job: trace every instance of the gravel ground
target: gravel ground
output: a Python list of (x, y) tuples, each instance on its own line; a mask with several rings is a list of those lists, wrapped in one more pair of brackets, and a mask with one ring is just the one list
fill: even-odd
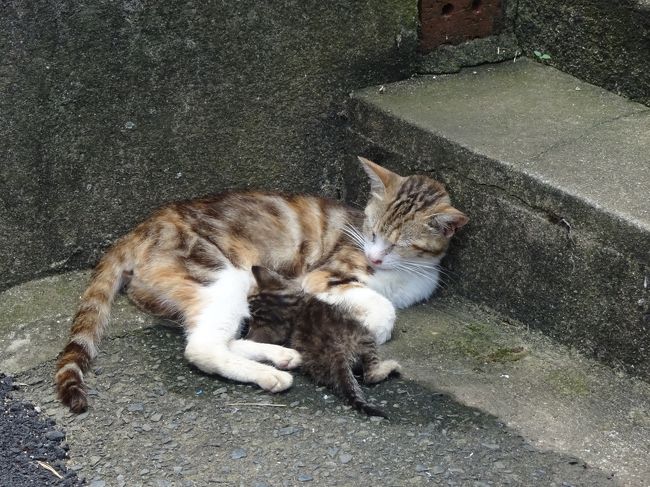
[[(54, 421), (39, 414), (39, 409), (29, 402), (15, 398), (14, 392), (18, 387), (10, 377), (0, 374), (0, 400), (2, 404), (2, 412), (0, 422), (0, 486), (7, 487), (38, 486), (75, 486), (83, 484), (74, 472), (66, 469), (65, 462), (68, 447), (63, 441), (66, 435), (54, 427)], [(48, 465), (59, 473), (60, 478), (43, 466)]]
[[(43, 364), (18, 375), (17, 379), (29, 385), (18, 393), (32, 400), (66, 429), (71, 449), (68, 467), (93, 486), (195, 486), (214, 485), (243, 486), (351, 485), (404, 486), (425, 484), (482, 487), (490, 485), (544, 486), (618, 486), (611, 473), (591, 467), (578, 458), (534, 447), (497, 418), (408, 379), (395, 379), (365, 390), (367, 395), (389, 412), (390, 420), (369, 419), (343, 406), (340, 400), (300, 376), (289, 392), (273, 396), (249, 386), (224, 381), (192, 369), (182, 357), (183, 337), (176, 329), (159, 326), (106, 340), (94, 371), (87, 375), (93, 401), (90, 411), (74, 417), (57, 403), (51, 385), (52, 363)], [(40, 435), (53, 428), (48, 424)]]

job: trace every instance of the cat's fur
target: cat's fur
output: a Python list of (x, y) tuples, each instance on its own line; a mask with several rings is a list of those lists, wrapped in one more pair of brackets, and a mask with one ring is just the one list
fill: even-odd
[(243, 382), (252, 382), (269, 391), (278, 392), (292, 386), (292, 375), (260, 361), (269, 361), (279, 368), (292, 369), (300, 364), (300, 355), (294, 350), (275, 345), (235, 339), (242, 321), (249, 315), (247, 296), (255, 282), (250, 269), (256, 264), (302, 279), (303, 289), (329, 303), (347, 307), (375, 336), (379, 344), (390, 338), (395, 318), (394, 305), (401, 308), (429, 297), (438, 285), (438, 265), (455, 230), (466, 224), (467, 218), (452, 206), (443, 185), (425, 176), (402, 177), (363, 158), (362, 163), (370, 178), (372, 194), (364, 215), (335, 201), (309, 196), (293, 196), (264, 192), (230, 192), (211, 197), (173, 203), (163, 207), (121, 239), (99, 261), (72, 323), (70, 340), (60, 356), (55, 377), (59, 398), (75, 412), (86, 410), (87, 400), (83, 375), (97, 351), (115, 295), (123, 285), (132, 301), (149, 313), (179, 320), (186, 330), (187, 342), (184, 356), (201, 370)]
[(352, 370), (361, 368), (365, 383), (381, 382), (391, 374), (400, 372), (400, 365), (394, 360), (379, 361), (374, 335), (347, 311), (340, 307), (329, 304), (303, 292), (299, 282), (287, 279), (265, 268), (253, 266), (252, 270), (258, 286), (257, 291), (249, 299), (251, 317), (246, 338), (259, 342), (290, 346), (302, 355), (301, 368), (320, 385), (327, 386), (347, 400), (354, 408), (371, 416), (387, 417), (383, 411), (368, 404)]

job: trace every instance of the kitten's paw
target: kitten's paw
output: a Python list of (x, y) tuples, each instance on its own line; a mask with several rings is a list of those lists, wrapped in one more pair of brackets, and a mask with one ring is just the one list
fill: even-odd
[(395, 309), (392, 303), (383, 296), (376, 294), (369, 301), (364, 304), (367, 311), (363, 321), (364, 325), (373, 333), (378, 344), (382, 344), (390, 340), (396, 317)]
[(364, 381), (367, 383), (376, 383), (385, 380), (389, 376), (393, 374), (399, 374), (401, 371), (401, 365), (397, 361), (393, 360), (386, 360), (381, 362), (372, 370), (367, 372), (364, 376)]
[(289, 373), (277, 370), (273, 370), (269, 371), (266, 371), (261, 374), (255, 382), (263, 389), (272, 392), (279, 392), (288, 389), (293, 384), (293, 376)]
[(302, 358), (301, 354), (297, 351), (293, 349), (287, 348), (283, 348), (273, 360), (274, 365), (280, 369), (289, 370), (299, 367), (302, 363)]

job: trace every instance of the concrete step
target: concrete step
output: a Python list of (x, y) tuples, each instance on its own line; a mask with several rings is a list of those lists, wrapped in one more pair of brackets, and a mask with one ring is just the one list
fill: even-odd
[(92, 401), (88, 414), (73, 416), (56, 401), (51, 382), (54, 360), (65, 340), (74, 306), (89, 274), (73, 273), (23, 284), (0, 295), (0, 371), (11, 371), (23, 385), (19, 396), (32, 401), (66, 430), (70, 453), (70, 467), (89, 480), (105, 481), (107, 485), (210, 485), (216, 479), (227, 485), (293, 485), (312, 476), (316, 485), (417, 485), (431, 483), (449, 485), (548, 485), (642, 486), (650, 475), (650, 386), (645, 382), (618, 373), (488, 309), (449, 294), (399, 313), (394, 338), (380, 351), (384, 357), (397, 359), (403, 366), (404, 376), (365, 390), (390, 413), (390, 421), (372, 421), (344, 407), (332, 394), (301, 377), (286, 394), (270, 395), (255, 388), (199, 373), (183, 359), (183, 336), (179, 329), (141, 314), (123, 298), (119, 299), (100, 353), (87, 377)]
[[(512, 62), (466, 69), (455, 75), (425, 76), (381, 87), (372, 87), (352, 94), (349, 113), (354, 148), (403, 174), (422, 172), (445, 181), (457, 205), (468, 213), (471, 221), (458, 238), (448, 262), (454, 277), (454, 289), (466, 296), (489, 305), (591, 355), (646, 377), (650, 376), (650, 166), (650, 109), (543, 65), (522, 58)], [(357, 182), (352, 178), (350, 191)]]

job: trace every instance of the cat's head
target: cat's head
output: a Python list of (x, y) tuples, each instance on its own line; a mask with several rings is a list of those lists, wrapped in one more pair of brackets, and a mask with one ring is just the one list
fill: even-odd
[(358, 157), (370, 179), (371, 187), (371, 195), (365, 210), (365, 217), (363, 227), (363, 248), (369, 263), (376, 269), (389, 269), (396, 268), (409, 261), (429, 261), (437, 264), (445, 254), (450, 240), (456, 231), (466, 224), (468, 220), (467, 216), (451, 205), (450, 199), (443, 185), (433, 179), (420, 175), (403, 177), (364, 158)]

